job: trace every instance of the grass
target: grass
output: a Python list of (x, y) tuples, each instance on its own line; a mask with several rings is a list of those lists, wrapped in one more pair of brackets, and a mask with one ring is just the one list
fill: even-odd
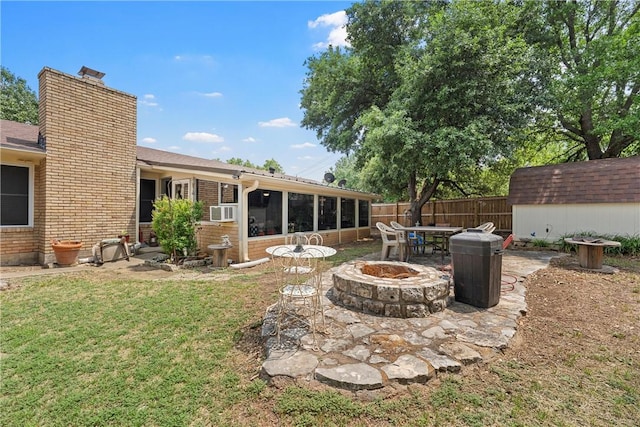
[[(613, 350), (601, 345), (591, 352), (568, 355), (566, 359), (538, 365), (505, 359), (470, 375), (442, 375), (425, 386), (408, 387), (408, 391), (390, 399), (359, 400), (344, 391), (307, 388), (293, 384), (271, 388), (256, 375), (260, 361), (237, 346), (246, 328), (258, 328), (266, 306), (276, 300), (262, 286), (268, 271), (246, 270), (211, 273), (211, 280), (136, 280), (119, 273), (108, 279), (89, 274), (48, 276), (24, 279), (19, 287), (0, 293), (1, 321), (0, 425), (5, 426), (237, 426), (347, 426), (469, 426), (634, 425), (640, 417), (640, 368), (637, 358), (623, 358)], [(379, 241), (339, 250), (333, 264), (379, 250)], [(638, 343), (620, 334), (621, 345), (638, 347)], [(628, 291), (637, 294), (638, 282)]]

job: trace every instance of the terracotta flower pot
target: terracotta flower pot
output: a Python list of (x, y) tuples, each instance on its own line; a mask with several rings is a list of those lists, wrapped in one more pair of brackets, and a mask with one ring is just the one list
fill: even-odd
[(62, 265), (71, 265), (76, 263), (80, 249), (82, 246), (82, 241), (66, 241), (52, 240), (51, 244), (55, 255), (57, 264)]

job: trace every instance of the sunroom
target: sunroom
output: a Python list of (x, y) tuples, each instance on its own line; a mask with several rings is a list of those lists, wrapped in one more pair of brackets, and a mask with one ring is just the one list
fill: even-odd
[(137, 147), (139, 179), (138, 210), (139, 241), (148, 242), (151, 231), (153, 202), (163, 195), (175, 198), (185, 198), (204, 202), (204, 215), (197, 236), (200, 250), (204, 251), (208, 245), (221, 243), (226, 235), (233, 246), (226, 254), (234, 263), (245, 262), (265, 257), (265, 249), (276, 244), (284, 243), (287, 235), (296, 232), (317, 232), (322, 235), (325, 245), (335, 245), (369, 237), (371, 204), (377, 195), (350, 190), (341, 186), (333, 186), (315, 181), (268, 171), (247, 168), (230, 164), (141, 147)]

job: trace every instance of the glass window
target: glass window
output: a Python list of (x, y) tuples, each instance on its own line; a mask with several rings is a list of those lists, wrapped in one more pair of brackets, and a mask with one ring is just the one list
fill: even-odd
[(190, 186), (190, 180), (186, 179), (181, 180), (176, 180), (172, 181), (171, 186), (171, 193), (173, 199), (191, 199)]
[(337, 198), (333, 197), (319, 196), (318, 217), (318, 230), (322, 230), (337, 229)]
[(144, 223), (150, 223), (152, 220), (153, 205), (156, 199), (156, 180), (150, 179), (141, 179), (140, 182), (139, 216), (139, 222)]
[(219, 186), (221, 187), (220, 194), (220, 203), (238, 204), (238, 185), (232, 184), (223, 183)]
[(354, 228), (356, 223), (355, 222), (356, 217), (355, 204), (355, 199), (346, 199), (342, 198), (341, 201), (341, 228)]
[(359, 217), (359, 222), (358, 220), (359, 227), (368, 227), (369, 225), (369, 201), (365, 200), (359, 200), (358, 202), (359, 212), (358, 211)]
[(5, 226), (27, 226), (31, 224), (30, 219), (32, 215), (30, 211), (30, 194), (33, 195), (33, 184), (30, 180), (30, 168), (21, 166), (1, 165), (0, 184), (0, 225)]
[(169, 176), (169, 178), (163, 178), (161, 181), (161, 194), (163, 195), (167, 195), (170, 199), (172, 194), (171, 189), (171, 184), (172, 180)]
[(288, 193), (288, 233), (312, 231), (314, 230), (314, 219), (313, 215), (314, 201), (314, 196), (309, 194), (292, 193)]
[(258, 189), (248, 194), (249, 237), (268, 235), (282, 234), (282, 204), (283, 200), (281, 191)]

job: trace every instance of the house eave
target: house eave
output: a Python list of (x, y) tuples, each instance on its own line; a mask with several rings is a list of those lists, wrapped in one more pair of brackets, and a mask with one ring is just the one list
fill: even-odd
[(13, 160), (30, 162), (35, 160), (39, 161), (46, 158), (47, 154), (46, 152), (32, 149), (27, 149), (13, 148), (4, 146), (0, 146), (0, 157), (4, 160)]
[(144, 161), (138, 160), (138, 166), (141, 171), (170, 173), (199, 178), (212, 178), (222, 182), (239, 183), (246, 187), (250, 186), (257, 180), (261, 188), (284, 191), (297, 191), (303, 193), (322, 193), (323, 195), (372, 200), (379, 199), (379, 195), (344, 188), (334, 187), (304, 179), (277, 174), (273, 175), (267, 172), (263, 174), (250, 172), (240, 169), (236, 170), (223, 168), (217, 168), (198, 166), (191, 166), (187, 168), (182, 165)]

